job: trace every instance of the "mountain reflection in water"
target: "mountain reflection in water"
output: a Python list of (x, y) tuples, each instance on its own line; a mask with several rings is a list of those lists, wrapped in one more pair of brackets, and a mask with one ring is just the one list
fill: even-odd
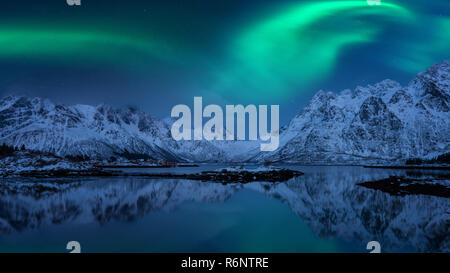
[[(383, 252), (448, 252), (450, 248), (449, 217), (450, 199), (431, 196), (411, 195), (401, 197), (357, 186), (356, 183), (385, 178), (389, 176), (407, 174), (402, 170), (365, 169), (361, 167), (289, 167), (303, 171), (306, 175), (281, 183), (222, 184), (183, 180), (131, 178), (96, 178), (80, 180), (78, 187), (69, 187), (61, 192), (35, 197), (23, 194), (1, 194), (0, 199), (0, 252), (65, 252), (65, 242), (79, 239), (85, 252), (310, 252), (367, 252), (365, 245), (370, 241), (380, 241)], [(429, 171), (426, 175), (440, 174), (436, 171)], [(29, 182), (22, 179), (18, 183)]]

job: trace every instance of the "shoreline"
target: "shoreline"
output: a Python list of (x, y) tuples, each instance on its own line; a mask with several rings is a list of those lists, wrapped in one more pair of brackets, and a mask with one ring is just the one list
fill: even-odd
[(96, 167), (104, 169), (142, 169), (161, 168), (165, 168), (163, 169), (170, 168), (174, 168), (181, 167), (179, 168), (192, 167), (201, 167), (197, 164), (181, 164), (179, 165), (173, 166), (161, 165), (157, 165), (153, 166), (149, 165), (148, 166), (144, 165), (99, 165), (94, 167)]
[(399, 169), (418, 170), (450, 170), (450, 166), (429, 166), (413, 165), (409, 166), (407, 165), (403, 165), (383, 166), (373, 166), (363, 165), (362, 167), (366, 168), (370, 168), (389, 169)]
[[(242, 184), (256, 182), (283, 183), (293, 178), (305, 175), (302, 171), (285, 168), (273, 167), (261, 167), (254, 169), (250, 169), (231, 167), (213, 170), (193, 173), (159, 172), (154, 173), (138, 172), (129, 172), (122, 170), (96, 168), (78, 169), (29, 170), (15, 173), (3, 174), (3, 178), (9, 178), (16, 179), (25, 178), (38, 179), (33, 182), (37, 185), (49, 179), (105, 178), (125, 178), (130, 177), (154, 179), (170, 179), (189, 180), (214, 183), (231, 184), (240, 183)], [(395, 196), (414, 195), (429, 195), (447, 198), (450, 198), (450, 192), (449, 175), (445, 173), (440, 175), (420, 178), (407, 175), (391, 176), (378, 180), (361, 181), (355, 185), (374, 190), (378, 190)], [(389, 169), (402, 166), (369, 166), (375, 168)], [(408, 169), (413, 169), (417, 166), (408, 166)]]
[(94, 169), (75, 170), (69, 169), (47, 170), (37, 170), (25, 171), (18, 173), (3, 175), (4, 178), (24, 177), (41, 179), (46, 178), (65, 178), (88, 177), (135, 177), (158, 178), (180, 179), (191, 180), (197, 180), (207, 182), (236, 183), (263, 182), (283, 182), (298, 176), (304, 175), (304, 173), (299, 171), (280, 168), (265, 169), (261, 170), (237, 169), (224, 169), (212, 171), (206, 171), (195, 173), (184, 174), (166, 173), (128, 173), (118, 170), (106, 170), (98, 168), (92, 168)]

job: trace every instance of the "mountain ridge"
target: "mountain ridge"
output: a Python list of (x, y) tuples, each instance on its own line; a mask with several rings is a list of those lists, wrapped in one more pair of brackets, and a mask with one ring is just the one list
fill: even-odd
[(219, 162), (269, 161), (278, 162), (345, 164), (377, 163), (404, 160), (410, 158), (428, 158), (450, 151), (450, 60), (431, 66), (427, 71), (420, 73), (405, 87), (390, 79), (372, 85), (356, 87), (354, 91), (347, 89), (337, 93), (320, 91), (315, 94), (307, 106), (285, 126), (280, 130), (280, 148), (273, 152), (260, 152), (256, 142), (228, 141), (174, 141), (170, 135), (170, 123), (166, 120), (160, 120), (144, 112), (130, 107), (119, 109), (103, 104), (92, 106), (79, 104), (70, 106), (55, 104), (46, 99), (17, 96), (8, 96), (0, 100), (0, 143), (18, 147), (24, 146), (28, 149), (50, 152), (63, 156), (83, 156), (101, 159), (132, 154), (152, 158), (178, 161)]
[(450, 99), (450, 61), (445, 61), (431, 67), (425, 72), (419, 73), (405, 88), (393, 80), (385, 80), (379, 83), (365, 87), (358, 86), (353, 92), (347, 89), (338, 93), (320, 91), (312, 98), (310, 102), (289, 124), (280, 136), (280, 149), (274, 152), (257, 155), (254, 159), (258, 161), (265, 160), (309, 163), (314, 162), (335, 162), (358, 163), (363, 158), (372, 163), (385, 161), (400, 160), (413, 157), (425, 158), (448, 152), (450, 148), (450, 115), (449, 111)]

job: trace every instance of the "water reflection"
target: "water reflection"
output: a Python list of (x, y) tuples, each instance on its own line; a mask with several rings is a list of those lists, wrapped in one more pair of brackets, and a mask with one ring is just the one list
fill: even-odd
[[(449, 219), (450, 199), (420, 195), (414, 195), (399, 197), (357, 186), (358, 182), (381, 179), (391, 175), (406, 174), (402, 171), (366, 169), (358, 167), (296, 167), (306, 174), (284, 183), (269, 183), (231, 184), (208, 183), (196, 181), (176, 180), (151, 180), (139, 178), (115, 178), (83, 180), (76, 188), (69, 187), (62, 192), (36, 197), (23, 194), (1, 194), (0, 199), (0, 240), (14, 234), (35, 230), (44, 230), (56, 225), (67, 224), (91, 224), (101, 227), (111, 222), (135, 222), (155, 212), (164, 212), (169, 215), (189, 202), (199, 203), (208, 206), (219, 203), (226, 204), (229, 199), (240, 191), (249, 190), (286, 204), (298, 216), (298, 220), (306, 223), (313, 233), (322, 238), (333, 238), (348, 242), (365, 242), (376, 240), (380, 242), (384, 251), (448, 252), (450, 248)], [(421, 175), (433, 175), (437, 173), (430, 172)]]

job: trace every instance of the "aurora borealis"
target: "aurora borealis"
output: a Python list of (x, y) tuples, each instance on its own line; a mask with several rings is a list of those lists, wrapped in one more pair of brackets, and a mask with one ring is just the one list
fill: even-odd
[(123, 54), (127, 55), (130, 51), (134, 51), (139, 54), (145, 55), (157, 58), (167, 59), (172, 62), (176, 57), (176, 52), (171, 51), (168, 46), (158, 41), (141, 40), (136, 38), (101, 32), (77, 31), (69, 31), (58, 29), (31, 30), (23, 29), (5, 29), (0, 31), (0, 53), (3, 58), (38, 58), (47, 60), (49, 58), (54, 61), (59, 57), (72, 62), (77, 61), (98, 59), (105, 62), (112, 61), (117, 61), (117, 54)]
[[(250, 84), (247, 90), (258, 90), (260, 95), (273, 96), (272, 90), (287, 90), (281, 93), (297, 91), (289, 88), (289, 83), (306, 84), (321, 78), (335, 66), (336, 59), (345, 46), (357, 43), (368, 43), (374, 41), (383, 26), (378, 26), (371, 20), (364, 21), (358, 20), (358, 17), (373, 15), (394, 18), (402, 20), (411, 20), (412, 16), (407, 10), (398, 5), (385, 3), (373, 7), (365, 1), (320, 1), (306, 4), (296, 4), (258, 24), (243, 34), (238, 40), (233, 52), (236, 52), (241, 65), (235, 65), (229, 70), (234, 71), (238, 68), (237, 75), (225, 76), (225, 81), (242, 78)], [(329, 18), (336, 20), (333, 16), (343, 16), (337, 20), (342, 30), (336, 31), (335, 27), (319, 23)], [(226, 89), (233, 89), (233, 83)], [(265, 82), (260, 85), (262, 78)]]
[(65, 103), (133, 105), (161, 117), (168, 116), (172, 105), (191, 102), (193, 96), (203, 96), (208, 103), (255, 104), (280, 104), (281, 121), (286, 121), (298, 112), (319, 89), (336, 91), (376, 82), (388, 78), (405, 81), (434, 63), (450, 58), (450, 5), (448, 1), (402, 0), (381, 1), (381, 5), (369, 5), (366, 0), (314, 1), (275, 0), (271, 1), (252, 0), (242, 1), (203, 0), (139, 1), (83, 1), (80, 7), (71, 7), (62, 1), (24, 1), (28, 4), (11, 2), (2, 4), (0, 16), (0, 95), (19, 94), (47, 97)]

